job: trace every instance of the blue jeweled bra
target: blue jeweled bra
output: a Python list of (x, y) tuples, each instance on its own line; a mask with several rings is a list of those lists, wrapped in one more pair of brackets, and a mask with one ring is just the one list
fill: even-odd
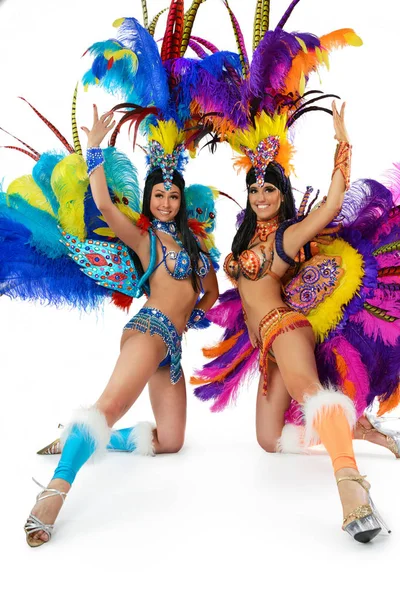
[[(152, 229), (162, 245), (163, 258), (155, 267), (155, 269), (163, 263), (167, 271), (174, 279), (181, 280), (185, 279), (191, 276), (192, 272), (192, 267), (189, 255), (178, 236), (176, 225), (174, 221), (164, 222), (154, 219), (152, 222)], [(204, 278), (208, 273), (210, 269), (210, 262), (208, 256), (200, 250), (199, 254), (202, 265), (195, 267), (195, 272), (200, 278)], [(168, 251), (166, 246), (163, 245), (157, 234), (158, 230), (171, 236), (177, 244), (182, 249), (177, 252), (172, 250)], [(167, 264), (167, 257), (175, 261), (174, 269), (171, 271)]]

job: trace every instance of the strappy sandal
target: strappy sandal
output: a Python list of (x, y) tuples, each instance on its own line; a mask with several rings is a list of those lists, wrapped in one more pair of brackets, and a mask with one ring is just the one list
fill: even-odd
[[(41, 521), (34, 515), (30, 514), (24, 526), (24, 530), (26, 534), (26, 541), (30, 547), (37, 547), (50, 541), (54, 525), (52, 524), (46, 524)], [(62, 492), (58, 490), (50, 488), (46, 488), (33, 478), (32, 479), (37, 485), (42, 488), (42, 491), (37, 495), (36, 500), (37, 503), (48, 498), (59, 495), (64, 503), (68, 492)], [(33, 538), (33, 535), (41, 530), (49, 536), (47, 541), (40, 539)], [(45, 496), (41, 495), (48, 492)]]
[(383, 530), (389, 535), (391, 532), (382, 518), (373, 502), (369, 492), (370, 486), (366, 480), (366, 476), (357, 475), (359, 476), (345, 476), (338, 479), (337, 484), (343, 481), (354, 481), (360, 484), (367, 493), (368, 497), (369, 503), (358, 506), (343, 519), (342, 529), (348, 533), (357, 541), (361, 543), (368, 543)]
[(357, 425), (361, 430), (363, 434), (361, 439), (365, 440), (366, 438), (371, 432), (376, 431), (380, 433), (385, 437), (388, 449), (394, 454), (397, 459), (400, 459), (400, 433), (398, 432), (391, 433), (386, 429), (382, 425), (382, 421), (374, 416), (373, 414), (366, 412), (364, 414), (371, 426), (370, 428), (365, 427), (362, 423), (358, 422)]

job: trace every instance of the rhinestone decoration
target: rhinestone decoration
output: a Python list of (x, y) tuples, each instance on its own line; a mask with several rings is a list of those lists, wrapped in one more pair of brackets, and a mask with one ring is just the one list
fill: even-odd
[(147, 148), (149, 164), (149, 172), (150, 172), (158, 168), (162, 169), (164, 184), (166, 190), (170, 190), (172, 185), (173, 173), (177, 168), (180, 157), (185, 154), (185, 149), (184, 144), (179, 144), (174, 150), (172, 154), (166, 154), (161, 144), (155, 140), (151, 140)]
[(268, 136), (259, 143), (255, 151), (241, 145), (241, 149), (251, 161), (252, 164), (255, 170), (257, 183), (261, 187), (264, 183), (265, 172), (270, 162), (274, 161), (279, 151), (280, 144), (279, 144), (279, 136)]

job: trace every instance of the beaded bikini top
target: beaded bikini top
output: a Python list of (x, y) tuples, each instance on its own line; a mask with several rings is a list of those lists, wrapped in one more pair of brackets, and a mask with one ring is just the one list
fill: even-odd
[[(255, 232), (250, 242), (250, 247), (242, 252), (236, 261), (231, 252), (226, 258), (224, 264), (224, 270), (232, 282), (236, 283), (241, 273), (247, 279), (255, 281), (269, 275), (279, 282), (281, 278), (275, 273), (271, 269), (274, 257), (274, 238), (268, 241), (269, 235), (277, 231), (280, 225), (278, 215), (267, 222), (258, 221)], [(254, 244), (255, 239), (263, 243)], [(257, 246), (257, 250), (253, 250), (254, 246)]]
[[(190, 257), (179, 238), (176, 225), (174, 221), (164, 222), (154, 219), (152, 222), (152, 229), (157, 238), (160, 242), (162, 249), (163, 257), (159, 263), (155, 266), (154, 270), (162, 264), (164, 264), (166, 270), (174, 279), (181, 280), (185, 279), (191, 276), (192, 272), (192, 267)], [(208, 273), (210, 269), (210, 262), (208, 256), (203, 252), (199, 251), (201, 265), (195, 267), (195, 272), (200, 278), (204, 278)], [(162, 242), (156, 232), (162, 232), (171, 236), (176, 243), (181, 249), (177, 252), (173, 250), (169, 250)], [(167, 263), (167, 258), (175, 261), (174, 267), (172, 272)]]

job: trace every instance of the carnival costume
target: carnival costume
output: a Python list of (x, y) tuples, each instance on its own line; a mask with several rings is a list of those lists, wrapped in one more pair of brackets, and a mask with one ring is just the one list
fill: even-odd
[[(275, 232), (275, 244), (261, 246), (261, 256), (250, 247), (237, 257), (229, 255), (225, 262), (225, 271), (234, 285), (239, 275), (252, 280), (268, 275), (278, 279), (271, 268), (275, 251), (291, 270), (282, 281), (283, 308), (277, 307), (262, 319), (259, 331), (261, 346), (253, 349), (249, 336), (240, 296), (236, 288), (221, 295), (219, 304), (208, 312), (207, 317), (226, 331), (218, 345), (204, 349), (204, 355), (211, 360), (192, 377), (192, 383), (198, 386), (194, 394), (202, 401), (213, 401), (211, 411), (220, 411), (236, 399), (241, 384), (259, 367), (267, 383), (267, 362), (271, 355), (271, 347), (277, 336), (297, 327), (312, 327), (317, 341), (316, 360), (322, 389), (304, 398), (301, 405), (292, 401), (278, 446), (279, 451), (305, 451), (309, 446), (322, 441), (331, 457), (335, 472), (342, 468), (356, 468), (351, 441), (351, 432), (358, 418), (377, 396), (380, 402), (380, 414), (394, 408), (400, 400), (399, 379), (400, 340), (399, 283), (400, 214), (398, 185), (390, 189), (373, 180), (360, 180), (349, 187), (351, 148), (346, 142), (340, 142), (336, 151), (334, 171), (341, 170), (347, 191), (340, 213), (331, 224), (314, 239), (294, 261), (284, 252), (284, 231), (291, 225), (304, 219), (315, 204), (318, 194), (306, 209), (313, 189), (308, 188), (295, 218), (277, 225), (272, 220), (262, 225)], [(358, 45), (362, 43), (352, 30), (346, 29), (319, 38), (310, 34), (290, 34), (282, 30), (298, 0), (292, 2), (275, 30), (268, 31), (269, 2), (259, 0), (257, 4), (252, 62), (248, 59), (239, 25), (226, 2), (234, 26), (243, 68), (242, 77), (221, 82), (219, 95), (208, 97), (200, 107), (209, 112), (215, 141), (227, 141), (241, 157), (235, 162), (238, 167), (254, 169), (257, 183), (272, 182), (284, 196), (292, 172), (293, 138), (291, 127), (305, 112), (328, 109), (317, 107), (316, 102), (328, 96), (319, 92), (306, 90), (309, 74), (328, 62), (328, 52), (337, 46)], [(346, 517), (342, 527), (360, 542), (367, 542), (386, 527), (369, 498), (369, 504), (360, 507)], [(265, 175), (271, 163), (280, 174), (280, 185)], [(354, 479), (368, 492), (369, 487), (361, 476)], [(398, 436), (391, 436), (399, 456)], [(262, 231), (257, 231), (254, 237), (262, 241)]]
[[(39, 153), (16, 137), (23, 146), (15, 148), (37, 161), (31, 174), (13, 181), (0, 196), (0, 291), (9, 297), (88, 309), (97, 308), (108, 298), (125, 310), (134, 299), (150, 292), (149, 277), (162, 264), (174, 279), (190, 278), (193, 268), (200, 280), (207, 275), (212, 261), (217, 266), (218, 253), (213, 238), (216, 190), (195, 184), (185, 192), (188, 223), (195, 237), (202, 239), (208, 253), (200, 252), (200, 264), (192, 267), (189, 256), (179, 239), (174, 222), (166, 223), (148, 219), (141, 214), (136, 170), (127, 157), (113, 147), (124, 122), (135, 127), (134, 141), (139, 131), (148, 139), (146, 151), (149, 170), (162, 169), (165, 189), (170, 189), (174, 171), (181, 173), (188, 159), (187, 152), (194, 154), (193, 135), (198, 117), (192, 110), (194, 87), (191, 79), (185, 77), (185, 65), (190, 63), (199, 73), (201, 60), (183, 58), (188, 45), (200, 47), (208, 42), (190, 39), (193, 22), (202, 0), (194, 0), (187, 13), (183, 15), (183, 0), (172, 0), (160, 53), (153, 36), (159, 15), (148, 25), (146, 3), (142, 2), (145, 21), (143, 28), (135, 18), (120, 19), (113, 24), (119, 29), (116, 38), (94, 44), (89, 51), (93, 58), (92, 66), (83, 79), (84, 86), (95, 85), (122, 96), (125, 102), (115, 108), (125, 112), (113, 133), (108, 149), (88, 148), (86, 165), (82, 155), (76, 121), (77, 88), (74, 95), (72, 116), (73, 146), (33, 107), (36, 114), (50, 127), (67, 151)], [(153, 425), (145, 423), (112, 434), (103, 415), (95, 406), (79, 412), (64, 432), (62, 457), (52, 479), (60, 478), (72, 484), (78, 471), (93, 453), (105, 450), (111, 439), (115, 448), (153, 455)], [(103, 166), (111, 199), (150, 239), (150, 264), (144, 273), (135, 253), (118, 239), (104, 223), (104, 219), (94, 203), (89, 183), (89, 177), (99, 166)], [(172, 384), (180, 379), (181, 338), (170, 319), (157, 309), (145, 307), (127, 323), (126, 328), (160, 336), (165, 343), (166, 356), (161, 365), (169, 364)], [(25, 527), (29, 544), (38, 545), (44, 542), (30, 538), (35, 532), (44, 531), (51, 537), (52, 526), (41, 523), (34, 515), (30, 515)], [(162, 244), (162, 261), (156, 265), (156, 247), (160, 230), (170, 235), (181, 248), (179, 252), (170, 251)], [(202, 310), (195, 308), (187, 324), (188, 329), (208, 326)], [(39, 500), (58, 493), (65, 500), (65, 494), (47, 488)], [(213, 71), (221, 70), (221, 60), (217, 55)], [(168, 261), (175, 263), (171, 271)], [(208, 71), (202, 68), (206, 80)]]

